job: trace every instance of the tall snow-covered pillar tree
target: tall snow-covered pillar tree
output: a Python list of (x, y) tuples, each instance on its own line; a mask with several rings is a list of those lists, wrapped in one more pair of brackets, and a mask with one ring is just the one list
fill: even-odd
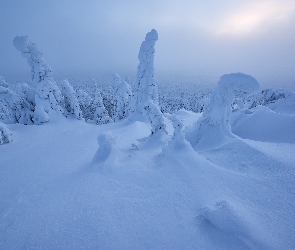
[(212, 93), (209, 102), (205, 105), (203, 114), (191, 130), (186, 133), (186, 139), (191, 143), (194, 148), (201, 150), (205, 150), (219, 145), (224, 142), (229, 138), (233, 138), (236, 136), (231, 132), (230, 121), (230, 117), (232, 112), (231, 105), (235, 97), (241, 97), (255, 92), (259, 90), (259, 83), (252, 76), (241, 73), (234, 73), (221, 76), (220, 79)]
[(21, 52), (21, 55), (25, 58), (27, 58), (27, 62), (31, 69), (31, 80), (35, 89), (35, 106), (33, 120), (35, 124), (40, 124), (49, 121), (51, 115), (55, 113), (61, 114), (62, 112), (61, 108), (59, 104), (61, 100), (61, 94), (53, 78), (51, 68), (48, 66), (43, 57), (43, 53), (37, 48), (36, 44), (29, 41), (28, 36), (18, 36), (13, 39), (13, 44), (16, 49)]
[(134, 114), (144, 114), (144, 109), (145, 103), (149, 101), (153, 101), (155, 105), (158, 105), (158, 89), (154, 77), (154, 61), (155, 47), (154, 49), (155, 44), (158, 39), (158, 35), (157, 30), (153, 29), (146, 34), (145, 41), (142, 42), (138, 56), (139, 62), (137, 69), (136, 84), (134, 92), (134, 96), (132, 102), (131, 112)]

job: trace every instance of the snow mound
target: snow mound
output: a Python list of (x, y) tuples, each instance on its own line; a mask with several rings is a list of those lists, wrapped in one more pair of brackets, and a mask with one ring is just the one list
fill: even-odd
[(105, 162), (110, 156), (112, 151), (113, 151), (115, 144), (115, 140), (110, 133), (101, 133), (97, 138), (97, 142), (98, 140), (99, 147), (92, 161), (92, 163), (98, 163)]
[(232, 132), (242, 138), (246, 139), (250, 139), (259, 141), (270, 142), (276, 142), (295, 143), (295, 116), (288, 115), (277, 113), (266, 107), (260, 106), (254, 109), (253, 113), (249, 112), (249, 110), (245, 110), (237, 111), (233, 116)]
[[(251, 236), (255, 233), (255, 227), (250, 227), (249, 222), (255, 223), (252, 218), (246, 218), (249, 217), (242, 213), (242, 209), (232, 206), (229, 202), (225, 200), (220, 200), (222, 201), (217, 201), (214, 205), (204, 206), (201, 211), (199, 218), (203, 227), (205, 232), (209, 233), (212, 238), (213, 242), (218, 242), (219, 247), (224, 247), (228, 249), (261, 249), (267, 247), (260, 244), (256, 239)], [(224, 244), (219, 244), (222, 242)]]
[(184, 124), (181, 121), (176, 115), (172, 115), (174, 116), (167, 117), (173, 122), (173, 126), (174, 130), (173, 135), (169, 142), (164, 146), (161, 154), (163, 155), (167, 155), (171, 154), (171, 155), (175, 154), (176, 150), (178, 152), (183, 152), (187, 151), (191, 153), (193, 152), (193, 149), (190, 144), (185, 138), (185, 135), (183, 131)]
[(282, 98), (273, 103), (268, 104), (267, 107), (273, 110), (278, 113), (282, 114), (291, 115), (295, 115), (295, 93), (293, 92), (286, 94), (285, 98)]

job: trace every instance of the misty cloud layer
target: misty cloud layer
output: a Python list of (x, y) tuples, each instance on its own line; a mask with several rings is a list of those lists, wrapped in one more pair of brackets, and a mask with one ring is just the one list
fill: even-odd
[(79, 74), (92, 76), (107, 72), (131, 73), (135, 72), (138, 62), (137, 57), (140, 45), (148, 31), (154, 28), (159, 32), (159, 38), (156, 47), (155, 67), (158, 74), (208, 74), (219, 75), (232, 72), (242, 72), (256, 76), (266, 76), (276, 79), (288, 79), (295, 84), (295, 2), (291, 0), (264, 0), (260, 1), (248, 0), (235, 1), (231, 0), (222, 1), (212, 0), (202, 3), (193, 0), (181, 1), (128, 1), (97, 1), (93, 0), (85, 1), (46, 1), (29, 0), (25, 1), (1, 1), (0, 32), (1, 41), (0, 52), (0, 75), (6, 76), (13, 75), (27, 75), (29, 70), (24, 58), (14, 48), (12, 44), (14, 36), (27, 35), (43, 52), (45, 58), (56, 74), (68, 75)]

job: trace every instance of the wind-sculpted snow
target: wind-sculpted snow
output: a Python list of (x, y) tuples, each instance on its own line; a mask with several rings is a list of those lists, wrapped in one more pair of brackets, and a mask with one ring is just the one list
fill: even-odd
[[(279, 160), (283, 152), (292, 152), (293, 144), (271, 149), (266, 141), (262, 144), (237, 138), (215, 148), (200, 153), (196, 152), (183, 136), (183, 131), (201, 116), (189, 111), (181, 110), (170, 116), (163, 117), (167, 132), (160, 137), (150, 136), (151, 126), (148, 122), (131, 122), (126, 120), (101, 126), (87, 123), (80, 120), (63, 118), (57, 123), (50, 123), (39, 126), (26, 126), (19, 124), (6, 125), (14, 133), (14, 142), (0, 146), (0, 249), (6, 249), (169, 249), (293, 249), (295, 242), (294, 236), (295, 202), (294, 198), (295, 172), (294, 162)], [(131, 146), (139, 141), (143, 142), (136, 148)]]
[(110, 134), (102, 133), (104, 134), (100, 134), (97, 138), (97, 140), (99, 147), (92, 161), (95, 164), (106, 161), (109, 158), (112, 151), (115, 146), (115, 141)]
[[(246, 139), (250, 139), (260, 141), (276, 142), (285, 143), (295, 143), (295, 127), (294, 129), (295, 121), (295, 110), (293, 106), (293, 115), (290, 115), (278, 113), (266, 107), (262, 106), (258, 106), (252, 110), (247, 110), (247, 109), (234, 112), (232, 122), (232, 129), (233, 133), (241, 137)], [(278, 108), (282, 113), (283, 108)], [(290, 112), (290, 109), (287, 110)]]
[(213, 205), (207, 205), (202, 208), (199, 218), (198, 218), (200, 223), (203, 227), (204, 231), (212, 241), (222, 243), (223, 247), (221, 248), (236, 249), (266, 249), (271, 246), (264, 245), (257, 240), (253, 240), (256, 234), (263, 233), (256, 228), (260, 226), (255, 226), (255, 214), (254, 212), (251, 219), (251, 212), (249, 211), (241, 205), (237, 208), (237, 212), (226, 200), (222, 200), (217, 202)]

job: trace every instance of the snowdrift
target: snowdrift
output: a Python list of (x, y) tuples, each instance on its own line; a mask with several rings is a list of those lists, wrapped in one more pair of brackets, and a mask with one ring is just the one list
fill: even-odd
[[(237, 111), (233, 114), (232, 121), (232, 132), (242, 138), (268, 142), (289, 143), (295, 143), (295, 116), (286, 114), (278, 113), (266, 107), (259, 106), (253, 110), (241, 110)], [(277, 104), (277, 109), (281, 110), (285, 110), (278, 105)]]
[[(14, 142), (0, 146), (0, 249), (181, 249), (292, 249), (295, 243), (294, 234), (295, 228), (294, 193), (295, 159), (290, 158), (288, 163), (279, 156), (294, 149), (294, 144), (285, 144), (275, 150), (270, 150), (274, 143), (245, 140), (236, 137), (211, 150), (196, 152), (184, 136), (184, 129), (199, 119), (199, 114), (183, 110), (164, 120), (168, 134), (152, 140), (150, 123), (124, 121), (99, 126), (74, 119), (62, 119), (57, 122), (45, 124), (41, 126), (26, 126), (19, 124), (9, 124), (8, 128), (14, 133)], [(269, 116), (269, 111), (261, 108), (261, 115)], [(144, 146), (147, 141), (141, 139), (150, 137), (148, 146)], [(289, 123), (289, 119), (282, 122)]]

